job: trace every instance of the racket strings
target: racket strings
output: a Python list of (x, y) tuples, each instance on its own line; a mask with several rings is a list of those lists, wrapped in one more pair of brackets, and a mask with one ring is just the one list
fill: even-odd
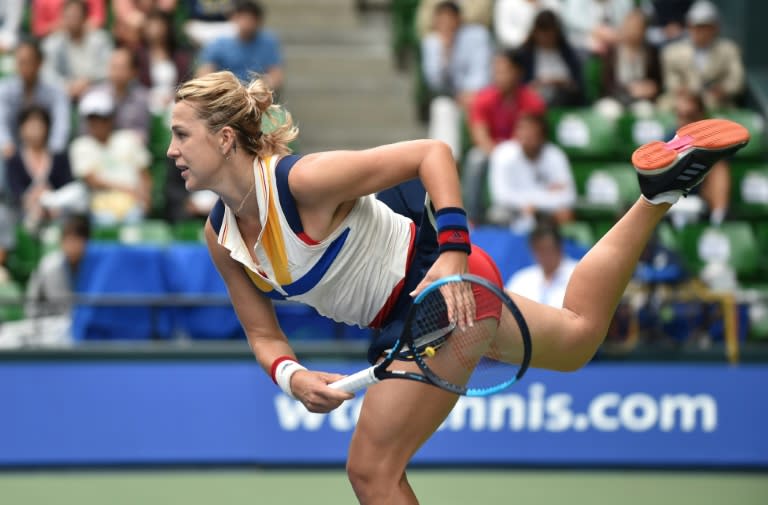
[[(426, 368), (441, 380), (456, 387), (483, 390), (508, 382), (514, 376), (519, 366), (490, 358), (501, 354), (496, 337), (504, 305), (498, 295), (486, 287), (469, 281), (451, 283), (429, 293), (420, 304), (419, 310), (410, 327), (411, 335), (416, 339), (432, 332), (449, 327), (453, 319), (459, 321), (459, 325), (449, 333), (438, 348), (439, 352), (419, 356), (417, 360), (422, 368)], [(462, 310), (465, 316), (462, 322)]]

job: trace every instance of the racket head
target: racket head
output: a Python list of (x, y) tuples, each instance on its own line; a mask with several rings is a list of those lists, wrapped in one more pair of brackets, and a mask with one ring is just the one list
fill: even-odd
[[(412, 358), (431, 383), (453, 393), (469, 396), (487, 396), (502, 391), (521, 379), (529, 368), (532, 352), (532, 344), (529, 329), (521, 311), (510, 297), (500, 288), (484, 278), (469, 274), (444, 277), (431, 284), (416, 297), (407, 317), (401, 338), (402, 348), (417, 349)], [(500, 348), (497, 336), (500, 331), (515, 333), (515, 337), (506, 334), (504, 346), (516, 346), (514, 360)]]

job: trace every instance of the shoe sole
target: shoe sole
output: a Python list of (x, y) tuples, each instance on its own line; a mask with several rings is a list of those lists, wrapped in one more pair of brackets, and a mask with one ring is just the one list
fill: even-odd
[(656, 141), (639, 147), (632, 155), (632, 163), (639, 173), (646, 175), (656, 175), (664, 172), (676, 164), (679, 159), (696, 151), (715, 153), (720, 157), (730, 151), (734, 152), (745, 145), (749, 140), (750, 136), (748, 130), (740, 124), (724, 119), (708, 119), (689, 124), (682, 127), (677, 131), (675, 138), (668, 142)]

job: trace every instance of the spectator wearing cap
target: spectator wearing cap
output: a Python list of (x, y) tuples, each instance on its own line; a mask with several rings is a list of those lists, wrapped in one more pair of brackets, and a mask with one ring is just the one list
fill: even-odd
[(87, 25), (88, 5), (84, 0), (67, 0), (63, 8), (61, 27), (43, 40), (42, 47), (45, 54), (44, 73), (50, 80), (67, 89), (69, 96), (74, 100), (78, 100), (88, 87), (106, 78), (110, 54), (112, 50), (112, 42), (107, 32), (100, 29), (89, 29)]
[(237, 32), (235, 36), (223, 36), (203, 47), (199, 59), (198, 75), (203, 75), (215, 71), (228, 70), (232, 72), (242, 81), (249, 81), (252, 73), (262, 74), (273, 89), (278, 89), (282, 86), (284, 78), (283, 63), (279, 40), (273, 32), (263, 28), (264, 20), (264, 11), (261, 5), (255, 1), (238, 0), (229, 19), (236, 27)]
[(422, 68), (425, 81), (433, 97), (430, 106), (429, 137), (443, 141), (450, 145), (456, 160), (462, 156), (461, 127), (463, 118), (471, 103), (475, 93), (490, 83), (490, 64), (493, 51), (490, 33), (484, 26), (463, 24), (461, 20), (461, 11), (457, 2), (443, 1), (434, 6), (433, 31), (423, 38), (421, 42)]
[(508, 140), (497, 145), (490, 156), (489, 167), (489, 186), (491, 201), (489, 220), (497, 224), (510, 225), (513, 230), (521, 233), (528, 232), (535, 222), (536, 215), (544, 215), (560, 224), (572, 220), (572, 209), (576, 199), (576, 191), (569, 160), (560, 147), (548, 141), (547, 134), (548, 129), (546, 120), (540, 115), (523, 115), (518, 122), (514, 140)]
[(676, 94), (682, 92), (701, 94), (708, 109), (716, 109), (735, 105), (744, 88), (745, 73), (739, 47), (732, 41), (719, 35), (720, 16), (717, 8), (711, 1), (699, 0), (692, 5), (686, 16), (688, 28), (688, 37), (665, 47), (662, 52), (662, 67), (665, 92), (659, 105), (672, 110)]
[[(118, 47), (112, 53), (109, 60), (108, 81), (91, 88), (111, 95), (115, 107), (114, 116), (114, 126), (116, 130), (130, 129), (137, 133), (144, 143), (148, 139), (151, 120), (149, 97), (149, 90), (138, 80), (139, 64), (139, 54), (125, 47)], [(84, 133), (85, 129), (84, 123), (79, 133)]]
[(51, 125), (48, 146), (53, 153), (66, 151), (70, 130), (70, 103), (65, 91), (54, 84), (49, 82), (42, 76), (40, 71), (43, 60), (43, 54), (38, 44), (32, 40), (24, 40), (18, 44), (15, 53), (16, 75), (9, 76), (0, 80), (0, 150), (4, 158), (10, 158), (16, 151), (16, 147), (19, 143), (18, 116), (23, 107), (35, 104), (44, 107), (50, 113)]
[(149, 208), (151, 180), (147, 170), (151, 156), (138, 134), (132, 129), (114, 129), (115, 104), (111, 95), (103, 90), (97, 90), (87, 93), (81, 100), (79, 110), (81, 117), (85, 118), (87, 133), (75, 139), (70, 146), (69, 155), (73, 175), (85, 183), (91, 195), (91, 215), (97, 225), (113, 225), (123, 223), (133, 223), (141, 220)]

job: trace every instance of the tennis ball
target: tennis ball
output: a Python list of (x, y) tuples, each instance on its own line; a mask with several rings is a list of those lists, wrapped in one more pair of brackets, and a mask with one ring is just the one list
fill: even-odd
[(432, 358), (436, 353), (435, 349), (431, 346), (427, 346), (424, 351), (426, 356)]

